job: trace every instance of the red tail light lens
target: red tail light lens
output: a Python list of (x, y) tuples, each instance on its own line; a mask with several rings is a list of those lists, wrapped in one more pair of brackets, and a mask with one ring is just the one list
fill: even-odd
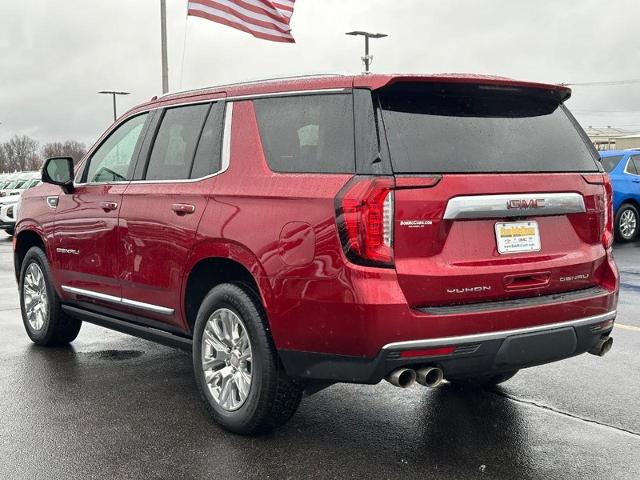
[(603, 220), (604, 230), (602, 236), (602, 243), (605, 248), (609, 248), (612, 246), (614, 237), (613, 230), (613, 194), (611, 181), (608, 175), (604, 173), (604, 188), (605, 192), (603, 209), (604, 213), (604, 222)]
[(360, 178), (356, 177), (342, 189), (336, 200), (336, 213), (340, 237), (345, 254), (350, 261), (363, 265), (389, 267), (393, 266), (393, 236), (394, 202), (393, 194), (394, 180), (390, 177)]

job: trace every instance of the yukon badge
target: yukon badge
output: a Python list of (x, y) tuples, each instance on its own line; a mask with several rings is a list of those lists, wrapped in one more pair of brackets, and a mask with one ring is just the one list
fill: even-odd
[(478, 286), (474, 287), (456, 288), (447, 289), (447, 294), (459, 294), (476, 293), (480, 293), (492, 290), (491, 289), (491, 286)]
[(507, 200), (507, 209), (522, 209), (520, 210), (529, 209), (537, 209), (545, 207), (545, 198), (539, 198), (537, 199), (515, 199)]

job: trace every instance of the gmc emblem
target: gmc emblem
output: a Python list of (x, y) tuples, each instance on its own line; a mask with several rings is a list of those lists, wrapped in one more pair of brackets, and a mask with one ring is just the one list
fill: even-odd
[(538, 199), (527, 199), (529, 200), (521, 199), (515, 199), (507, 201), (507, 209), (536, 209), (545, 207), (545, 198), (540, 198)]

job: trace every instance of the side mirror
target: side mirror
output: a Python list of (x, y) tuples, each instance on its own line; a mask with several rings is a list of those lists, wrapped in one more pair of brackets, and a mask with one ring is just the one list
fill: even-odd
[(42, 182), (61, 186), (65, 193), (70, 193), (73, 189), (74, 167), (72, 157), (54, 157), (46, 160), (42, 170)]

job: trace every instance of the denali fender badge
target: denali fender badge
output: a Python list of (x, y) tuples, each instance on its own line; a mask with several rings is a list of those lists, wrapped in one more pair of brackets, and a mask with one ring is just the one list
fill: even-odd
[(79, 250), (75, 249), (57, 248), (56, 247), (56, 251), (57, 253), (66, 254), (79, 255)]
[(580, 275), (561, 277), (560, 277), (559, 281), (562, 282), (566, 282), (580, 280), (587, 280), (590, 276), (590, 274), (580, 274)]
[(478, 286), (474, 287), (458, 288), (447, 289), (447, 293), (452, 294), (480, 293), (491, 290), (491, 286)]
[(427, 225), (432, 225), (432, 221), (430, 220), (401, 220), (400, 222), (400, 226), (405, 226), (411, 228), (423, 228)]
[(545, 207), (545, 198), (538, 198), (536, 199), (515, 199), (507, 200), (506, 207), (507, 205), (507, 209), (537, 209)]

